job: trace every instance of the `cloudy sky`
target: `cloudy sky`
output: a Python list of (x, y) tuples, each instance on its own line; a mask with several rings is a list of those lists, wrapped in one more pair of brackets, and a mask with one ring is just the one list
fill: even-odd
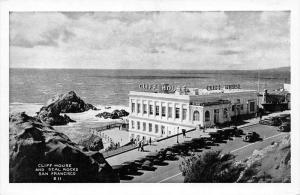
[(145, 69), (245, 69), (272, 68), (290, 66), (290, 12), (274, 12), (25, 12), (11, 12), (10, 17), (10, 67), (37, 68), (85, 68), (114, 69), (118, 68)]

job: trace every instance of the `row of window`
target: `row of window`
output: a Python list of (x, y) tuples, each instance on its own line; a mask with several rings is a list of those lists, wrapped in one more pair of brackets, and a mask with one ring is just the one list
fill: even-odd
[(147, 125), (148, 127), (148, 132), (150, 132), (154, 131), (156, 133), (162, 132), (160, 133), (165, 134), (165, 129), (167, 128), (163, 125), (162, 124), (159, 129), (159, 125), (157, 124), (143, 122), (131, 120), (131, 129), (133, 129), (145, 131), (147, 130)]
[[(200, 115), (199, 111), (195, 110), (197, 111), (194, 111), (193, 116), (193, 121), (199, 121), (200, 119)], [(210, 121), (210, 113), (209, 111), (205, 111), (205, 119), (206, 123), (208, 121)], [(224, 118), (228, 118), (228, 112), (227, 108), (224, 108), (223, 111), (223, 116)], [(215, 109), (214, 112), (215, 115), (219, 115), (219, 109)]]
[[(168, 107), (168, 111), (166, 114), (166, 106), (162, 106), (161, 109), (161, 113), (162, 117), (164, 117), (168, 116), (168, 118), (172, 118), (172, 111), (173, 111), (172, 107)], [(183, 108), (182, 111), (182, 119), (185, 120), (187, 119), (187, 109)], [(180, 108), (175, 108), (175, 118), (178, 119), (180, 118)], [(156, 105), (155, 108), (155, 116), (159, 116), (160, 114), (160, 107)], [(149, 111), (149, 115), (154, 115), (153, 105), (149, 105), (148, 109)], [(141, 113), (141, 104), (137, 102), (137, 113)], [(143, 114), (147, 114), (147, 104), (143, 104)], [(136, 111), (135, 106), (136, 104), (134, 103), (132, 103), (131, 108), (132, 109), (131, 112), (134, 113)]]
[[(254, 112), (255, 110), (255, 102), (253, 101), (251, 102), (250, 103), (250, 112)], [(236, 105), (232, 105), (232, 111), (235, 111), (236, 109)], [(243, 104), (240, 104), (239, 106), (240, 110), (243, 110)]]

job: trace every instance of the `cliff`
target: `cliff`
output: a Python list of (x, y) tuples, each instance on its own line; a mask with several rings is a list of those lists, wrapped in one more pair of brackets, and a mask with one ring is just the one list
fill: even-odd
[[(44, 124), (39, 119), (26, 115), (23, 111), (23, 113), (10, 114), (9, 121), (9, 161), (10, 159), (9, 174), (10, 182), (77, 182), (119, 182), (119, 178), (113, 171), (111, 167), (99, 152), (83, 152), (78, 145), (71, 141), (65, 134), (57, 132), (49, 125)], [(67, 165), (71, 171), (66, 170), (62, 168), (57, 168), (51, 171), (47, 169)], [(65, 175), (58, 177), (62, 180), (55, 180), (55, 174), (61, 174), (64, 173)]]

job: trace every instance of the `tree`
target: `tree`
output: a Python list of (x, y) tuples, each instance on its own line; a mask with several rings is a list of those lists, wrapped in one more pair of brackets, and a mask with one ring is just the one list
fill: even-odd
[(195, 155), (191, 157), (185, 158), (180, 166), (180, 170), (182, 171), (184, 178), (184, 183), (217, 183), (215, 182), (224, 183), (229, 183), (234, 182), (238, 179), (241, 172), (245, 168), (244, 165), (236, 163), (234, 155), (229, 153), (227, 154), (221, 154), (221, 151), (209, 151), (200, 155)]

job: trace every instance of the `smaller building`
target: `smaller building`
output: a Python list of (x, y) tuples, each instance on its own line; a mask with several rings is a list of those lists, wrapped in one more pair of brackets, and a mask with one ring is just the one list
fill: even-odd
[(264, 108), (264, 110), (272, 112), (277, 111), (281, 111), (289, 109), (291, 109), (291, 99), (290, 88), (290, 84), (285, 84), (284, 83), (283, 88), (269, 92), (265, 89), (262, 95), (260, 96), (261, 98), (260, 102), (262, 107)]

